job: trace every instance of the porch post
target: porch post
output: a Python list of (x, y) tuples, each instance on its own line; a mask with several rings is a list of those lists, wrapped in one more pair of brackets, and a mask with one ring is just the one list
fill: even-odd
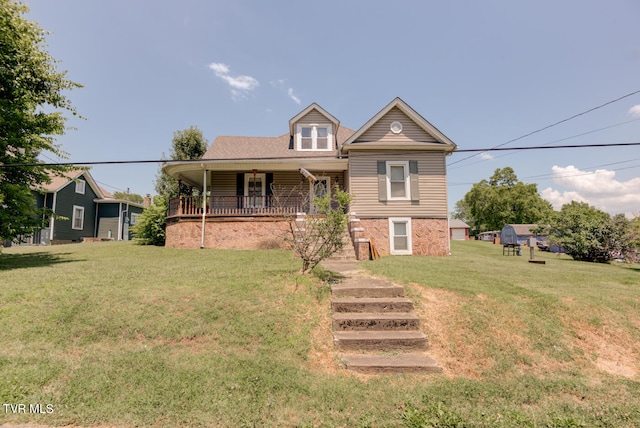
[(178, 216), (182, 216), (183, 212), (183, 198), (180, 189), (181, 189), (182, 181), (178, 179)]
[(200, 249), (204, 248), (205, 244), (205, 230), (206, 222), (207, 200), (207, 170), (203, 166), (203, 184), (202, 201), (203, 199), (202, 208), (202, 214), (201, 237), (201, 244)]

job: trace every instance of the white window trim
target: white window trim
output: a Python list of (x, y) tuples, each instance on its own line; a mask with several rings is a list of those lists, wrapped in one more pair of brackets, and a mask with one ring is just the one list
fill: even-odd
[(137, 224), (137, 220), (140, 214), (138, 213), (131, 213), (130, 221), (130, 225), (134, 225)]
[[(298, 124), (296, 134), (296, 146), (298, 151), (333, 151), (333, 141), (332, 124), (322, 124), (310, 123), (308, 124)], [(312, 128), (312, 149), (302, 149), (302, 127), (307, 128)], [(327, 128), (327, 149), (317, 149), (317, 128)]]
[[(409, 161), (386, 161), (386, 173), (387, 195), (387, 200), (410, 200), (411, 196), (410, 192), (409, 167)], [(391, 173), (391, 166), (404, 166), (404, 172), (405, 194), (403, 197), (396, 197), (392, 196), (391, 189), (391, 179), (390, 181)]]
[[(412, 237), (411, 218), (407, 217), (403, 217), (401, 218), (389, 218), (389, 233), (390, 253), (393, 255), (412, 255)], [(406, 223), (407, 225), (406, 232), (407, 230), (407, 250), (396, 250), (394, 244), (394, 223)]]
[[(266, 173), (257, 173), (255, 176), (256, 180), (260, 180), (262, 184), (261, 189), (261, 197), (259, 201), (254, 201), (254, 204), (250, 204), (250, 200), (246, 200), (247, 207), (251, 207), (255, 208), (260, 207), (264, 207), (265, 198), (266, 194)], [(250, 187), (253, 183), (254, 177), (253, 173), (245, 173), (244, 194), (245, 198), (249, 196), (249, 191)]]
[[(84, 220), (85, 208), (81, 206), (74, 205), (73, 207), (72, 216), (72, 229), (75, 230), (83, 230), (84, 228)], [(81, 221), (81, 223), (80, 227), (76, 227), (76, 220), (78, 217)], [(76, 216), (76, 212), (78, 209), (81, 213), (81, 216), (77, 217)]]
[(85, 194), (86, 185), (86, 181), (81, 179), (77, 179), (75, 182), (75, 192), (79, 194)]

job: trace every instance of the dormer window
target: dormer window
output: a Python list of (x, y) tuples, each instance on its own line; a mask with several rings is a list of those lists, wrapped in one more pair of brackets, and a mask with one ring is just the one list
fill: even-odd
[(332, 126), (328, 124), (299, 124), (297, 127), (297, 150), (302, 151), (327, 151), (332, 150)]

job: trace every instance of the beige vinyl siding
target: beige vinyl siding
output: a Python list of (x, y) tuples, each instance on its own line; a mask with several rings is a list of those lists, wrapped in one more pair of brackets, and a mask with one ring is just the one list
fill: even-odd
[[(358, 153), (352, 152), (349, 161), (349, 189), (353, 199), (351, 209), (358, 217), (365, 218), (405, 217), (422, 218), (441, 218), (446, 219), (448, 214), (445, 155), (441, 152), (405, 153), (380, 152), (376, 153)], [(419, 177), (419, 201), (402, 200), (398, 201), (379, 201), (378, 188), (377, 161), (404, 161), (417, 160)]]
[(302, 175), (296, 171), (293, 172), (289, 171), (283, 171), (281, 172), (274, 172), (274, 179), (273, 177), (274, 186), (281, 187), (288, 189), (293, 188), (300, 185)]
[[(435, 138), (429, 134), (420, 127), (411, 119), (398, 108), (394, 107), (359, 138), (355, 142), (356, 144), (360, 142), (369, 142), (373, 141), (386, 143), (401, 142), (427, 142), (436, 143)], [(399, 121), (403, 127), (402, 131), (398, 134), (391, 133), (390, 126), (393, 121)]]
[(219, 196), (236, 196), (236, 172), (211, 172), (211, 183), (210, 190), (212, 195)]
[[(237, 173), (252, 173), (249, 171), (233, 171), (231, 172), (212, 172), (210, 189), (213, 195), (220, 196), (236, 196), (236, 187)], [(277, 171), (273, 173), (274, 175), (274, 185), (283, 187), (289, 189), (300, 185), (302, 176), (298, 171)], [(334, 177), (336, 173), (326, 174)], [(267, 173), (270, 171), (260, 171), (260, 173)], [(315, 174), (317, 172), (311, 172)]]
[[(211, 172), (211, 182), (209, 186), (209, 191), (216, 196), (236, 196), (236, 188), (237, 172), (234, 171), (230, 172)], [(273, 182), (276, 187), (288, 190), (298, 187), (304, 190), (308, 190), (308, 183), (307, 179), (302, 180), (303, 176), (297, 171), (275, 171), (273, 174)], [(332, 188), (336, 183), (336, 177), (341, 188), (345, 188), (345, 178), (343, 172), (328, 172), (312, 170), (311, 172), (314, 176), (321, 177), (325, 176), (330, 177)], [(250, 171), (244, 171), (241, 173), (250, 173)], [(263, 173), (270, 171), (259, 171)]]
[(301, 118), (295, 125), (302, 124), (308, 124), (312, 123), (321, 124), (330, 124), (332, 122), (319, 112), (316, 110), (312, 110), (306, 115)]

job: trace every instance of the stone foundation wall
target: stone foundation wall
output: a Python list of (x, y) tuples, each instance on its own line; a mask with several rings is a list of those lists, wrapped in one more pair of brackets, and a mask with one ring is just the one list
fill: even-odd
[[(449, 244), (448, 237), (447, 220), (441, 219), (428, 219), (414, 218), (411, 221), (412, 235), (412, 255), (443, 256), (449, 255)], [(362, 233), (363, 237), (374, 240), (374, 244), (380, 255), (390, 255), (389, 228), (389, 219), (373, 219), (359, 218), (359, 225), (365, 230)]]
[[(269, 218), (261, 219), (237, 219), (229, 221), (221, 220), (210, 221), (205, 222), (205, 235), (204, 244), (205, 248), (226, 249), (270, 249), (286, 247), (284, 239), (289, 229), (288, 222), (281, 219), (273, 219)], [(168, 218), (166, 230), (166, 246), (174, 248), (201, 248), (201, 231), (202, 221), (193, 219), (173, 220)]]

